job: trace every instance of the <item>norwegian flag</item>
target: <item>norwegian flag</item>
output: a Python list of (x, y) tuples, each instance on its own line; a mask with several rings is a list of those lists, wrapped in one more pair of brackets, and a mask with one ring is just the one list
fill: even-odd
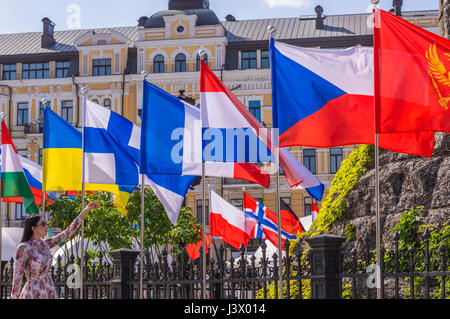
[[(251, 235), (252, 238), (267, 239), (271, 241), (271, 243), (278, 247), (278, 236), (277, 215), (270, 210), (261, 203), (246, 193), (244, 193), (244, 212), (251, 217), (256, 219), (258, 222), (252, 230)], [(284, 244), (286, 239), (292, 240), (297, 238), (297, 233), (303, 231), (303, 228), (298, 218), (289, 210), (283, 208), (280, 210), (281, 216), (281, 232), (283, 249), (285, 249)]]

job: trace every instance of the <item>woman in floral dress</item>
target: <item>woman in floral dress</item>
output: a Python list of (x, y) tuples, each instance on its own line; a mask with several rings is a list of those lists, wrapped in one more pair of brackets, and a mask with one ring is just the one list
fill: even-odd
[[(66, 230), (51, 238), (41, 239), (47, 235), (48, 227), (44, 220), (38, 215), (31, 215), (26, 218), (22, 240), (17, 249), (15, 257), (11, 299), (57, 299), (55, 286), (49, 272), (52, 261), (52, 257), (50, 249), (69, 239), (77, 230), (81, 224), (84, 217), (91, 209), (99, 207), (98, 202), (91, 202), (70, 225)], [(26, 282), (22, 289), (22, 282), (23, 274), (25, 274)]]

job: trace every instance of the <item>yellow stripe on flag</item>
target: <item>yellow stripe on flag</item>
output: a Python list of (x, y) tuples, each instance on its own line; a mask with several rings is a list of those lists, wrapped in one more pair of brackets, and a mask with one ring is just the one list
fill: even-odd
[(70, 148), (51, 148), (43, 150), (43, 190), (48, 191), (64, 191), (68, 190), (75, 191), (79, 191), (83, 188), (81, 184), (82, 178), (82, 149)]

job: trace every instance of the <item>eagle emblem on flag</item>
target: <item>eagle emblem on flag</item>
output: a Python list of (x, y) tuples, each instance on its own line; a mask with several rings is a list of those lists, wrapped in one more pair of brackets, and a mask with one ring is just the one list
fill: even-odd
[[(425, 55), (429, 66), (428, 73), (432, 80), (435, 89), (438, 95), (439, 99), (439, 104), (446, 110), (448, 110), (448, 103), (450, 99), (450, 96), (445, 96), (442, 94), (440, 86), (450, 87), (450, 72), (447, 72), (446, 66), (440, 59), (436, 48), (436, 44), (432, 44), (426, 52)], [(444, 53), (445, 56), (450, 57), (450, 53)]]

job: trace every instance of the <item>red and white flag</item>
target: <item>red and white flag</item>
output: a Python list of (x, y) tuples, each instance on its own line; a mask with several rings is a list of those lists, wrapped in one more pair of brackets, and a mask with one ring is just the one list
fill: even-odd
[(210, 236), (220, 236), (223, 241), (226, 242), (235, 248), (239, 250), (241, 245), (247, 246), (249, 242), (251, 231), (257, 223), (257, 220), (248, 216), (245, 212), (234, 206), (229, 203), (213, 191), (210, 191)]
[(319, 213), (319, 209), (318, 208), (314, 202), (313, 198), (312, 200), (311, 198), (311, 210), (312, 220), (313, 222), (316, 218), (317, 219)]

